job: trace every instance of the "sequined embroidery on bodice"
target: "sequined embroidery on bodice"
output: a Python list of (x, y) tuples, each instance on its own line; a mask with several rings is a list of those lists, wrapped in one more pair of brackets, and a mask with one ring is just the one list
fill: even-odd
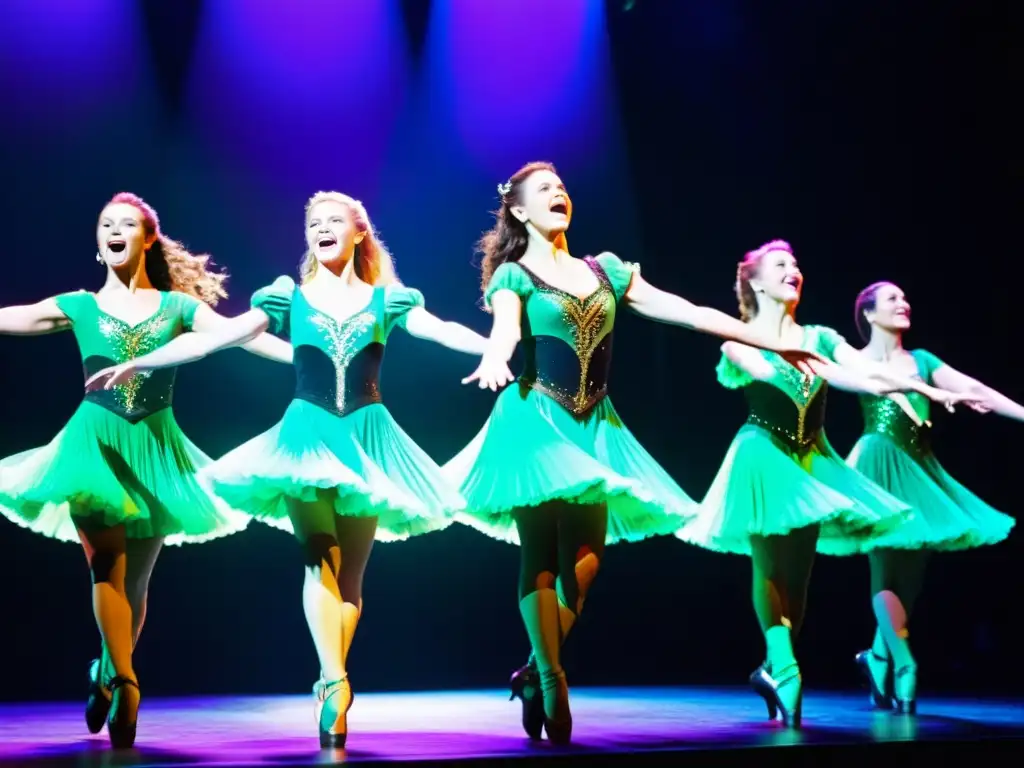
[[(181, 313), (171, 306), (168, 293), (161, 293), (160, 306), (150, 317), (134, 325), (102, 311), (91, 294), (83, 294), (91, 297), (94, 311), (94, 322), (90, 323), (83, 318), (73, 324), (73, 328), (83, 355), (83, 368), (86, 379), (102, 369), (123, 363), (158, 349), (183, 331)], [(133, 423), (137, 423), (148, 416), (172, 405), (176, 367), (137, 373), (128, 381), (109, 390), (88, 391), (84, 400), (103, 407)]]
[[(769, 381), (754, 381), (743, 389), (748, 405), (748, 422), (770, 431), (796, 452), (804, 452), (812, 446), (823, 428), (827, 394), (827, 383), (820, 377), (802, 373), (776, 353), (763, 351), (763, 355), (772, 365), (776, 374)], [(808, 340), (808, 333), (804, 332), (804, 346)]]
[(612, 349), (612, 333), (615, 315), (615, 296), (607, 275), (595, 259), (588, 257), (585, 261), (598, 279), (598, 287), (584, 299), (550, 285), (523, 265), (519, 264), (536, 289), (524, 306), (526, 330), (521, 343), (525, 359), (524, 371), (519, 380), (521, 387), (534, 389), (554, 399), (574, 415), (583, 416), (607, 395)]
[[(918, 424), (897, 402), (886, 396), (863, 395), (859, 397), (864, 421), (864, 434), (874, 434), (886, 436), (907, 452), (930, 451), (930, 428), (927, 424), (930, 408), (930, 400), (919, 392), (907, 392), (905, 396), (923, 423)], [(917, 372), (914, 378), (925, 382), (919, 363), (915, 357)]]
[(375, 287), (368, 306), (341, 321), (313, 307), (296, 285), (291, 308), (291, 326), (296, 376), (295, 398), (312, 403), (338, 416), (344, 416), (364, 406), (382, 401), (379, 384), (385, 346), (383, 341), (384, 287)]

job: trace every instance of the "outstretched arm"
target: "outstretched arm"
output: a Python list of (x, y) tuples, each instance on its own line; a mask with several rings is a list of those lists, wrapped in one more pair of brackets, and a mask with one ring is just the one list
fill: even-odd
[(49, 298), (33, 304), (0, 308), (0, 334), (29, 336), (36, 335), (43, 335), (65, 330), (70, 326), (70, 322), (66, 315), (62, 312), (54, 298)]
[(1024, 407), (997, 391), (946, 364), (942, 364), (932, 372), (932, 379), (938, 386), (958, 394), (965, 394), (977, 402), (975, 409), (986, 413), (990, 411), (1002, 416), (1019, 421), (1024, 421)]
[(269, 324), (269, 318), (262, 310), (253, 309), (234, 318), (226, 319), (210, 332), (191, 332), (182, 334), (156, 350), (127, 362), (97, 372), (86, 383), (86, 390), (110, 389), (129, 380), (139, 372), (177, 366), (199, 360), (219, 350), (249, 342), (265, 331)]
[[(815, 362), (809, 364), (813, 369), (814, 374), (824, 379), (839, 389), (860, 394), (881, 395), (887, 392), (881, 383), (832, 363)], [(736, 342), (726, 342), (722, 347), (722, 351), (730, 361), (754, 379), (763, 381), (772, 378), (775, 374), (775, 369), (771, 364), (756, 348)]]
[(816, 373), (837, 389), (853, 393), (879, 396), (894, 394), (900, 394), (898, 390), (882, 381), (863, 374), (857, 370), (833, 363), (813, 364)]
[(521, 337), (520, 324), (522, 305), (521, 299), (513, 290), (501, 289), (494, 293), (490, 300), (493, 317), (492, 329), (484, 350), (480, 364), (475, 372), (461, 381), (464, 385), (476, 380), (481, 389), (488, 388), (494, 391), (515, 379), (507, 366)]
[(485, 337), (458, 323), (449, 321), (443, 321), (422, 307), (417, 305), (405, 315), (405, 329), (411, 335), (424, 340), (433, 341), (441, 345), (459, 352), (481, 356), (487, 351), (488, 341)]
[(767, 338), (749, 325), (716, 309), (696, 305), (681, 297), (656, 288), (635, 272), (624, 297), (628, 307), (640, 316), (659, 322), (679, 326), (713, 335), (726, 340), (778, 353), (806, 373), (804, 362), (809, 359), (825, 362), (817, 353), (789, 347)]
[[(838, 389), (852, 393), (891, 397), (908, 415), (919, 426), (923, 423), (906, 397), (889, 389), (885, 384), (843, 366), (828, 362), (820, 363), (815, 361), (809, 364), (814, 373)], [(732, 363), (758, 381), (773, 378), (775, 371), (773, 367), (757, 349), (734, 342), (728, 342), (721, 348)]]
[[(264, 331), (250, 340), (239, 345), (245, 350), (261, 357), (286, 364), (293, 364), (293, 349), (291, 344)], [(197, 308), (193, 321), (193, 330), (200, 333), (212, 333), (230, 323), (232, 319), (219, 314), (207, 305), (203, 304)]]
[(902, 375), (893, 372), (884, 364), (871, 360), (847, 343), (843, 342), (837, 345), (833, 354), (837, 363), (845, 368), (877, 383), (883, 388), (880, 394), (917, 392), (936, 402), (942, 403), (951, 412), (955, 403), (973, 400), (970, 396), (931, 386), (916, 378)]

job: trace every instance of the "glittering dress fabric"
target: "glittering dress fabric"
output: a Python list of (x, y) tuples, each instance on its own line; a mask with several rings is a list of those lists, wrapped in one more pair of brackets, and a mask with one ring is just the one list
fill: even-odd
[(382, 402), (380, 375), (386, 342), (393, 328), (403, 326), (410, 310), (424, 304), (420, 292), (400, 285), (375, 287), (369, 305), (346, 318), (335, 318), (312, 306), (292, 279), (283, 276), (254, 295), (251, 303), (270, 317), (270, 333), (289, 336), (294, 350), (296, 391), (281, 420), (270, 429), (224, 455), (202, 474), (231, 506), (269, 525), (292, 532), (288, 511), (292, 503), (327, 500), (340, 517), (378, 517), (377, 540), (394, 541), (448, 527), (463, 504), (460, 494), (443, 479), (440, 468), (398, 425)]
[[(0, 512), (10, 520), (37, 533), (64, 541), (79, 541), (76, 525), (125, 525), (128, 538), (166, 537), (168, 544), (209, 540), (244, 529), (248, 521), (219, 500), (197, 474), (212, 461), (181, 432), (171, 410), (176, 369), (167, 369), (139, 374), (113, 390), (88, 393), (65, 427), (48, 445), (20, 453), (0, 461)], [(105, 367), (151, 352), (190, 328), (199, 301), (178, 292), (162, 293), (159, 309), (145, 321), (132, 325), (101, 311), (92, 293), (76, 292), (57, 296), (57, 304), (70, 321), (81, 353), (86, 377)]]
[[(940, 464), (932, 451), (929, 426), (920, 426), (891, 398), (863, 396), (861, 402), (864, 419), (864, 432), (847, 458), (850, 465), (914, 508), (913, 516), (883, 535), (866, 540), (862, 548), (960, 550), (996, 543), (1006, 538), (1015, 524), (1012, 517), (995, 510), (954, 479)], [(932, 385), (932, 373), (944, 364), (930, 352), (919, 349), (912, 351), (919, 377)], [(917, 392), (906, 395), (922, 423), (929, 419), (930, 402)]]
[[(911, 513), (910, 507), (844, 463), (826, 439), (824, 427), (827, 385), (820, 377), (804, 375), (773, 352), (762, 352), (775, 371), (769, 380), (754, 380), (723, 355), (717, 370), (718, 380), (726, 388), (743, 390), (748, 406), (748, 419), (736, 435), (696, 517), (676, 535), (690, 543), (716, 551), (750, 555), (750, 536), (782, 535), (812, 525), (820, 525), (818, 552), (843, 556), (860, 552), (863, 540), (890, 529)], [(831, 359), (842, 338), (833, 330), (819, 325), (805, 327), (803, 346)]]
[(608, 514), (608, 544), (674, 533), (695, 512), (695, 503), (627, 430), (607, 395), (613, 331), (617, 309), (637, 268), (608, 253), (586, 261), (599, 281), (597, 289), (584, 299), (551, 286), (519, 263), (504, 263), (495, 272), (485, 293), (487, 303), (500, 290), (512, 290), (522, 301), (522, 332), (523, 372), (517, 381), (502, 391), (487, 422), (472, 441), (444, 466), (445, 475), (458, 485), (468, 504), (459, 520), (499, 540), (519, 544), (513, 513), (521, 509), (531, 514), (544, 514), (544, 503), (562, 501), (595, 506), (595, 514)]

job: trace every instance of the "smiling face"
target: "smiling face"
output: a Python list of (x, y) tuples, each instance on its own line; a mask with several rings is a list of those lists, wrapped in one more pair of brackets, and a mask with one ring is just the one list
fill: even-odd
[(865, 318), (870, 325), (891, 332), (900, 332), (908, 330), (911, 324), (911, 308), (902, 290), (894, 284), (887, 283), (880, 286), (875, 293), (874, 308), (864, 312)]
[(767, 298), (786, 304), (794, 304), (799, 302), (803, 283), (803, 276), (797, 265), (796, 257), (790, 252), (783, 250), (769, 250), (760, 257), (756, 274), (751, 280), (751, 286)]
[(101, 212), (97, 226), (97, 240), (98, 252), (105, 263), (114, 269), (135, 265), (152, 243), (153, 236), (147, 234), (142, 213), (137, 207), (126, 203), (110, 203)]
[(510, 207), (513, 215), (520, 221), (531, 225), (545, 237), (551, 239), (567, 230), (570, 223), (572, 212), (572, 203), (564, 184), (557, 174), (550, 170), (536, 170), (523, 181), (519, 188), (518, 203)]
[(347, 261), (351, 259), (357, 244), (362, 241), (365, 234), (350, 206), (334, 199), (324, 199), (313, 205), (307, 215), (306, 238), (309, 252), (315, 255), (318, 262), (326, 264), (340, 260)]

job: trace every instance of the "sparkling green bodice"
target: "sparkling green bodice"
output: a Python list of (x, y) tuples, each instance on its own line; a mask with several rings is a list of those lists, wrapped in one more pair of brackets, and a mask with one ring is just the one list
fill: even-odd
[[(747, 422), (770, 432), (796, 452), (804, 453), (813, 446), (824, 426), (828, 383), (820, 377), (802, 373), (776, 353), (761, 351), (762, 356), (772, 365), (773, 375), (767, 380), (755, 380), (723, 355), (717, 370), (719, 382), (725, 387), (743, 390), (748, 406)], [(844, 341), (834, 330), (820, 326), (806, 326), (801, 347), (819, 352), (832, 360), (836, 346)]]
[(607, 394), (616, 306), (615, 294), (607, 277), (597, 262), (589, 258), (588, 263), (598, 280), (598, 288), (583, 299), (550, 285), (525, 267), (518, 265), (528, 276), (535, 288), (523, 311), (524, 323), (522, 345), (525, 361), (524, 369), (519, 380), (522, 386), (531, 387), (551, 397), (572, 413), (582, 416)]
[(312, 306), (296, 286), (290, 321), (296, 376), (295, 398), (311, 402), (338, 416), (343, 416), (369, 404), (382, 402), (379, 383), (385, 348), (384, 311), (384, 287), (375, 287), (367, 306), (349, 317), (338, 320)]
[(598, 286), (589, 296), (581, 298), (549, 284), (519, 262), (505, 262), (496, 269), (484, 293), (488, 305), (495, 293), (505, 290), (514, 292), (521, 300), (521, 344), (525, 364), (519, 380), (520, 390), (524, 396), (531, 389), (550, 397), (575, 416), (584, 417), (607, 395), (612, 349), (612, 338), (618, 305), (624, 298), (639, 267), (625, 262), (609, 252), (583, 260), (597, 278)]
[[(99, 308), (94, 295), (83, 291), (57, 297), (57, 304), (69, 319), (81, 353), (85, 378), (104, 368), (125, 362), (155, 350), (182, 333), (191, 330), (192, 320), (199, 301), (189, 296), (173, 292), (162, 292), (159, 307), (150, 317), (139, 323), (130, 324), (104, 312)], [(88, 392), (84, 400), (101, 406), (133, 423), (172, 405), (176, 368), (139, 372), (127, 382), (112, 389)]]
[(266, 313), (270, 321), (269, 332), (290, 336), (293, 348), (296, 377), (295, 399), (312, 403), (337, 416), (345, 416), (364, 406), (383, 402), (379, 383), (387, 337), (396, 325), (404, 325), (408, 312), (424, 304), (421, 292), (397, 284), (373, 287), (369, 302), (364, 308), (345, 318), (337, 319), (312, 305), (291, 278), (282, 277), (253, 295), (252, 306)]
[(748, 405), (748, 423), (754, 424), (770, 431), (799, 453), (807, 450), (815, 441), (824, 425), (824, 420), (827, 394), (827, 385), (821, 377), (804, 375), (772, 353), (770, 361), (775, 369), (776, 374), (771, 381), (754, 381), (743, 389)]
[[(928, 437), (930, 429), (922, 423), (919, 427), (897, 402), (886, 396), (860, 395), (860, 400), (864, 421), (864, 434), (876, 434), (886, 436), (903, 449), (912, 452), (928, 449)], [(927, 354), (922, 349), (911, 351), (917, 370), (916, 378), (931, 385), (931, 368)], [(904, 394), (922, 422), (927, 422), (930, 414), (930, 401), (922, 394), (914, 392)]]

